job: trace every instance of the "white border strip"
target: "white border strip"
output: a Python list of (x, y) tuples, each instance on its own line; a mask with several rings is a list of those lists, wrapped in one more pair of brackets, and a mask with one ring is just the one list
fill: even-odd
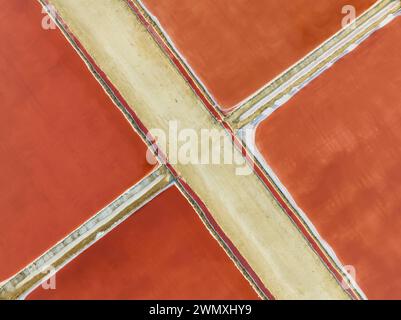
[[(332, 66), (336, 62), (351, 52), (372, 34), (386, 25), (394, 19), (399, 13), (389, 14), (389, 12), (395, 9), (400, 5), (396, 0), (392, 3), (385, 7), (375, 15), (366, 21), (360, 26), (356, 28), (348, 35), (320, 56), (306, 67), (301, 70), (283, 84), (264, 97), (239, 117), (239, 122), (241, 122), (252, 116), (251, 115), (269, 103), (274, 102), (273, 107), (268, 108), (254, 120), (250, 120), (250, 122), (258, 122), (269, 115), (278, 108), (284, 104), (303, 88), (321, 74)], [(315, 68), (326, 59), (335, 54), (336, 51), (346, 46), (346, 49), (341, 55), (333, 57), (333, 59), (324, 66), (319, 69), (299, 85), (291, 89), (291, 92), (278, 99), (277, 97), (288, 89), (301, 78), (308, 75)], [(352, 39), (365, 32), (374, 24), (383, 19), (386, 18), (377, 27), (369, 31), (360, 39), (354, 43), (352, 43)]]
[[(147, 198), (138, 206), (115, 222), (104, 232), (97, 232), (94, 240), (67, 259), (61, 266), (57, 267), (57, 271), (65, 265), (128, 218), (135, 212), (167, 188), (172, 185), (173, 180), (164, 166), (161, 166), (125, 192), (83, 224), (22, 270), (14, 276), (0, 283), (0, 296), (7, 296), (7, 293), (12, 293), (22, 287), (51, 266), (64, 256), (69, 254), (71, 250), (82, 242), (98, 229), (106, 225), (136, 201), (142, 197), (154, 187), (167, 179), (166, 186), (151, 196)], [(34, 285), (18, 299), (22, 299), (41, 283), (47, 277), (43, 277), (39, 282)]]
[(262, 155), (256, 147), (255, 140), (256, 127), (252, 125), (248, 125), (238, 131), (238, 135), (242, 141), (244, 141), (250, 151), (260, 163), (269, 176), (291, 206), (301, 218), (303, 223), (309, 228), (312, 234), (318, 241), (336, 265), (347, 278), (352, 287), (356, 289), (363, 299), (367, 300), (367, 297), (363, 291), (352, 277), (350, 277), (348, 273), (332, 248), (319, 233), (307, 215), (297, 204), (282, 182), (267, 163)]
[(192, 68), (189, 63), (179, 50), (172, 39), (167, 32), (162, 26), (158, 18), (154, 15), (151, 12), (143, 2), (142, 0), (133, 0), (134, 5), (136, 1), (143, 11), (150, 17), (152, 21), (159, 29), (167, 41), (169, 46), (173, 49), (173, 51), (179, 58), (183, 63), (184, 68), (189, 69), (190, 74), (196, 81), (199, 85), (202, 91), (203, 91), (207, 94), (207, 98), (209, 98), (216, 108), (217, 107), (220, 111), (221, 108), (200, 78), (199, 78), (197, 74)]
[[(261, 121), (265, 119), (286, 102), (290, 97), (288, 99), (284, 99), (273, 108), (269, 108), (266, 112), (250, 123), (238, 130), (238, 137), (245, 143), (247, 147), (261, 165), (262, 167), (286, 199), (295, 210), (302, 220), (311, 231), (312, 235), (318, 240), (334, 262), (347, 277), (352, 285), (361, 295), (364, 299), (368, 299), (364, 292), (358, 285), (356, 280), (349, 276), (343, 264), (337, 256), (335, 252), (319, 233), (307, 215), (298, 205), (284, 185), (275, 173), (267, 163), (263, 156), (256, 147), (255, 138), (256, 130)], [(401, 14), (401, 9), (394, 14), (389, 15), (380, 25), (380, 26), (368, 34), (356, 44), (350, 47), (344, 55), (340, 56), (320, 71), (304, 85), (305, 85), (311, 81), (321, 73), (333, 65), (333, 63), (347, 54), (355, 48), (374, 32), (376, 31), (390, 22), (395, 18)], [(294, 93), (298, 92), (301, 88), (297, 88)]]

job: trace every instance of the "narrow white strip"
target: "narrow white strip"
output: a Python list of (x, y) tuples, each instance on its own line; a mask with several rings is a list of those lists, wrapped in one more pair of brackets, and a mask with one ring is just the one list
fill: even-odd
[[(269, 103), (274, 102), (274, 104), (271, 108), (267, 108), (262, 114), (255, 119), (251, 119), (249, 122), (258, 122), (264, 119), (284, 104), (297, 93), (317, 77), (332, 66), (340, 59), (352, 51), (372, 34), (387, 24), (395, 18), (398, 14), (388, 14), (399, 6), (399, 2), (394, 2), (385, 7), (380, 11), (354, 30), (347, 36), (336, 44), (283, 84), (267, 95), (239, 117), (239, 122), (243, 121), (251, 117), (258, 110), (264, 107)], [(299, 85), (292, 88), (290, 93), (278, 98), (281, 94), (290, 88), (300, 79), (312, 71), (321, 63), (332, 56), (335, 52), (344, 47), (347, 49), (341, 55), (333, 57), (329, 62), (319, 69)], [(383, 19), (385, 18), (377, 27), (367, 32), (372, 25)], [(354, 43), (352, 41), (356, 36), (366, 33), (363, 37)]]
[(191, 75), (196, 81), (200, 87), (207, 95), (214, 105), (215, 106), (219, 106), (213, 96), (209, 91), (200, 78), (199, 78), (186, 59), (181, 53), (176, 46), (174, 42), (163, 27), (157, 17), (153, 15), (143, 2), (142, 0), (133, 0), (133, 2), (137, 2), (143, 10), (150, 18), (155, 25), (156, 25), (167, 41), (169, 45), (173, 50), (173, 51), (179, 58), (183, 63), (183, 65), (191, 74)]
[(311, 233), (318, 241), (336, 265), (347, 278), (349, 282), (365, 300), (367, 297), (354, 279), (350, 277), (348, 273), (330, 245), (323, 238), (310, 220), (307, 215), (297, 204), (290, 193), (271, 168), (267, 163), (262, 155), (256, 147), (255, 140), (256, 127), (252, 125), (248, 125), (238, 131), (238, 137), (247, 144), (246, 145), (250, 151), (260, 163), (268, 175), (296, 212), (306, 226), (310, 229)]
[[(120, 214), (137, 200), (142, 197), (154, 187), (166, 180), (166, 185), (155, 193), (148, 197), (131, 211), (122, 217), (104, 232), (97, 232), (95, 240), (90, 243), (67, 259), (62, 266), (57, 267), (57, 271), (73, 259), (78, 255), (113, 229), (172, 184), (172, 180), (166, 169), (163, 165), (129, 189), (83, 224), (46, 252), (14, 276), (7, 280), (0, 283), (0, 297), (10, 292), (16, 291), (37, 276), (47, 270), (56, 262), (64, 256), (68, 254), (73, 248), (81, 243), (98, 229), (106, 225)], [(25, 293), (24, 297), (32, 290), (37, 286), (33, 286), (30, 291)], [(45, 279), (43, 277), (37, 285)]]

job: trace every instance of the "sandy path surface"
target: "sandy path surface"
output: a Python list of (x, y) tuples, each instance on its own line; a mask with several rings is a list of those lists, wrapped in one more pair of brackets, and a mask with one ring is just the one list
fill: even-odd
[[(174, 164), (176, 169), (205, 203), (221, 227), (276, 298), (326, 298), (343, 299), (348, 297), (277, 203), (267, 191), (255, 174), (241, 176), (236, 174), (237, 165), (189, 164)], [(132, 107), (141, 120), (149, 129), (157, 128), (168, 132), (169, 121), (177, 121), (179, 128), (191, 128), (199, 133), (201, 129), (212, 129), (221, 130), (221, 127), (206, 110), (187, 84), (123, 1), (103, 0), (99, 1), (89, 0), (82, 1), (52, 0), (54, 4), (67, 24)], [(230, 138), (226, 135), (225, 140)]]

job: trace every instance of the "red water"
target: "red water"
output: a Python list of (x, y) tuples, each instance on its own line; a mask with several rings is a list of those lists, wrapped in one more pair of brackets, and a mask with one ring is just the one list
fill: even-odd
[(356, 280), (369, 298), (401, 298), (401, 198), (401, 99), (400, 95), (401, 79), (401, 19), (397, 19), (372, 36), (354, 51), (325, 72), (261, 124), (257, 131), (256, 142), (267, 162), (314, 224), (321, 235), (333, 248), (343, 264), (353, 266), (356, 271)]
[(37, 1), (13, 0), (3, 2), (0, 14), (0, 35), (2, 43), (0, 47), (0, 152), (0, 281), (11, 276), (41, 254), (139, 180), (153, 168), (146, 163), (144, 144), (105, 93), (59, 30), (43, 30), (42, 25), (43, 14)]
[(345, 16), (342, 12), (344, 5), (354, 5), (357, 15), (369, 8), (377, 0), (292, 0), (288, 2), (281, 0), (206, 0), (198, 1), (166, 0), (143, 0), (144, 3), (160, 22), (178, 49), (223, 109), (228, 110), (255, 92), (341, 29), (342, 21)]
[(28, 299), (258, 299), (257, 295), (217, 242), (207, 230), (194, 210), (175, 186), (165, 191), (70, 263), (56, 275), (56, 290), (44, 290), (41, 286), (30, 295)]

